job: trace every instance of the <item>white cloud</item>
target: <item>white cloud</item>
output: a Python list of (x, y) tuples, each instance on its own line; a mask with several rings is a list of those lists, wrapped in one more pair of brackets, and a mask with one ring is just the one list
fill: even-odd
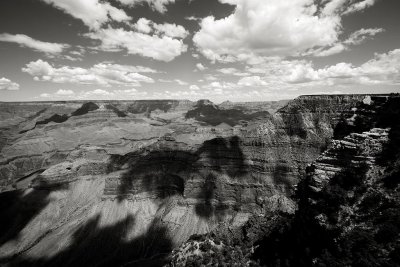
[(161, 24), (154, 23), (154, 22), (145, 18), (140, 18), (133, 26), (137, 31), (148, 34), (153, 33), (157, 35), (163, 35), (168, 36), (174, 38), (184, 38), (189, 34), (188, 32), (183, 26), (174, 24), (167, 23)]
[(349, 50), (351, 45), (358, 45), (362, 43), (366, 40), (371, 38), (377, 34), (383, 32), (384, 30), (380, 28), (373, 28), (365, 29), (363, 28), (351, 34), (348, 39), (344, 40), (345, 41), (335, 43), (333, 46), (326, 48), (320, 48), (306, 52), (305, 55), (310, 54), (319, 57), (329, 56), (340, 53), (344, 51)]
[(204, 75), (205, 80), (210, 81), (215, 81), (219, 79), (214, 75), (210, 74), (205, 74), (207, 75)]
[(245, 76), (249, 76), (249, 74), (244, 72), (239, 71), (238, 69), (234, 68), (230, 67), (232, 68), (225, 68), (217, 69), (217, 71), (226, 75), (231, 75), (243, 77)]
[(170, 37), (165, 34), (159, 35), (155, 34), (151, 35), (141, 32), (127, 31), (121, 28), (117, 29), (110, 27), (104, 29), (100, 29), (97, 31), (86, 34), (86, 36), (100, 41), (101, 43), (98, 49), (105, 51), (113, 51), (111, 52), (120, 51), (126, 49), (129, 54), (136, 54), (162, 61), (169, 62), (186, 51), (187, 47), (182, 40)]
[(59, 89), (55, 94), (61, 96), (69, 96), (74, 95), (74, 91), (70, 90)]
[(131, 19), (123, 10), (112, 7), (109, 3), (97, 0), (41, 0), (47, 3), (52, 5), (57, 8), (74, 17), (83, 21), (85, 25), (92, 29), (98, 29), (104, 24), (111, 21), (123, 22)]
[(193, 91), (199, 90), (200, 88), (196, 85), (190, 85), (189, 89)]
[(141, 4), (146, 3), (153, 9), (161, 13), (163, 13), (167, 11), (166, 5), (170, 4), (175, 2), (175, 0), (117, 0), (121, 3), (128, 6), (134, 6), (138, 4)]
[(141, 82), (150, 83), (154, 82), (153, 79), (138, 73), (139, 72), (154, 72), (151, 69), (139, 66), (140, 67), (105, 63), (99, 63), (87, 69), (78, 67), (63, 66), (58, 68), (54, 67), (47, 62), (39, 59), (39, 60), (28, 63), (25, 68), (22, 68), (22, 71), (28, 73), (33, 76), (36, 81), (49, 81), (57, 83), (95, 84), (107, 86), (113, 85), (128, 86), (140, 86)]
[[(369, 7), (370, 7), (376, 3), (376, 0), (363, 0), (363, 1), (355, 3), (354, 3), (348, 7), (344, 13), (345, 14), (349, 14), (364, 10), (365, 9)], [(353, 0), (352, 2), (354, 2)]]
[(87, 96), (91, 95), (108, 96), (112, 95), (115, 93), (111, 92), (101, 89), (96, 89), (92, 91), (88, 91), (83, 94)]
[[(274, 0), (265, 1), (253, 0), (218, 0), (221, 2), (237, 6), (232, 14), (222, 19), (216, 19), (212, 16), (204, 18), (200, 23), (201, 29), (194, 35), (193, 40), (199, 51), (206, 57), (213, 61), (232, 62), (248, 57), (267, 56), (279, 56), (298, 55), (310, 49), (321, 47), (332, 47), (338, 42), (342, 29), (341, 17), (345, 8), (353, 9), (358, 11), (362, 8), (351, 8), (360, 4), (352, 1), (350, 6), (342, 0), (323, 1), (309, 0), (294, 0), (290, 1)], [(368, 1), (369, 4), (364, 6), (372, 5), (375, 1)]]
[(194, 16), (189, 16), (185, 17), (186, 20), (193, 21), (200, 21), (201, 19), (201, 18)]
[(237, 54), (245, 54), (256, 53), (270, 55), (286, 55), (295, 54), (306, 49), (316, 46), (324, 46), (333, 44), (337, 40), (340, 27), (340, 18), (337, 16), (316, 16), (317, 7), (312, 0), (294, 0), (290, 1), (272, 0), (268, 1), (248, 0), (220, 0), (220, 2), (236, 5), (234, 13), (225, 18), (217, 20), (211, 16), (204, 18), (201, 23), (201, 27), (200, 31), (196, 33), (193, 39), (195, 44), (204, 55), (212, 60), (220, 60), (227, 56), (237, 56)]
[(374, 36), (379, 33), (385, 32), (384, 31), (384, 29), (380, 28), (371, 28), (365, 29), (363, 28), (351, 34), (349, 38), (343, 42), (346, 44), (350, 44), (355, 45), (360, 44), (365, 41), (365, 40)]
[(202, 88), (217, 90), (229, 90), (233, 89), (238, 88), (238, 85), (234, 83), (228, 82), (222, 81), (224, 82), (215, 81), (201, 87), (204, 87)]
[(260, 76), (249, 76), (251, 77), (246, 77), (242, 78), (238, 81), (238, 85), (243, 86), (248, 86), (252, 87), (261, 86), (266, 86), (267, 84), (266, 82), (262, 80)]
[(13, 82), (10, 80), (4, 77), (0, 78), (0, 90), (19, 90), (19, 86), (20, 87), (18, 83)]
[(179, 85), (184, 86), (188, 85), (188, 83), (179, 79), (178, 79), (173, 80), (179, 84)]
[(198, 63), (195, 65), (197, 66), (195, 67), (201, 71), (208, 69), (203, 65), (204, 64)]
[(126, 99), (134, 97), (136, 98), (141, 97), (139, 98), (144, 98), (149, 94), (145, 91), (139, 91), (134, 88), (128, 89), (119, 89), (111, 91), (106, 90), (102, 89), (98, 89), (86, 91), (80, 91), (78, 94), (71, 90), (65, 90), (61, 89), (54, 93), (43, 93), (38, 96), (42, 98), (59, 99), (84, 99), (91, 100), (114, 99)]
[(268, 81), (269, 84), (292, 84), (308, 86), (313, 84), (326, 85), (351, 84), (363, 84), (367, 85), (374, 84), (381, 84), (394, 85), (400, 83), (400, 49), (396, 49), (387, 53), (380, 54), (376, 54), (374, 58), (357, 67), (349, 63), (342, 62), (325, 68), (315, 69), (311, 62), (303, 60), (291, 60), (293, 61), (275, 59), (257, 66), (259, 68), (263, 68), (265, 71), (264, 81)]
[(2, 33), (4, 34), (0, 34), (0, 41), (5, 42), (9, 42), (16, 43), (23, 47), (27, 47), (33, 49), (37, 51), (46, 53), (51, 54), (58, 54), (62, 52), (67, 48), (70, 47), (68, 44), (53, 43), (40, 41), (23, 34), (14, 34)]

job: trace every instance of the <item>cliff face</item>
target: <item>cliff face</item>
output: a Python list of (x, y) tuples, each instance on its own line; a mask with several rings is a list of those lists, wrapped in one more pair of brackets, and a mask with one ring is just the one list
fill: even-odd
[(206, 265), (218, 265), (222, 262), (229, 265), (240, 264), (244, 266), (305, 266), (399, 266), (400, 204), (400, 182), (400, 96), (372, 96), (355, 103), (354, 109), (345, 116), (341, 116), (341, 123), (336, 125), (334, 133), (338, 138), (333, 140), (325, 151), (307, 168), (304, 179), (297, 185), (296, 196), (298, 207), (294, 214), (268, 211), (264, 214), (255, 215), (243, 226), (236, 228), (222, 224), (209, 234), (194, 236), (173, 252), (169, 266)]
[[(223, 222), (233, 225), (242, 225), (251, 215), (276, 210), (294, 213), (295, 203), (290, 199), (308, 164), (314, 161), (329, 143), (343, 114), (351, 115), (355, 106), (369, 96), (305, 96), (290, 102), (271, 115), (271, 104), (261, 105), (215, 105), (207, 101), (134, 101), (44, 103), (2, 104), (0, 179), (4, 192), (0, 195), (3, 199), (2, 213), (9, 219), (2, 224), (0, 259), (11, 264), (76, 264), (82, 251), (87, 251), (87, 264), (99, 263), (95, 253), (99, 249), (112, 254), (101, 263), (106, 265), (117, 260), (121, 262), (141, 258), (146, 265), (160, 258), (191, 235), (209, 232)], [(125, 253), (135, 247), (135, 253)]]
[(400, 197), (399, 193), (400, 131), (400, 98), (396, 96), (372, 96), (366, 101), (357, 103), (354, 113), (347, 117), (335, 128), (335, 136), (339, 136), (318, 159), (308, 167), (306, 177), (298, 186), (298, 209), (292, 218), (288, 220), (284, 229), (280, 228), (254, 244), (258, 246), (253, 256), (268, 266), (279, 266), (283, 261), (285, 266), (396, 266), (400, 264), (399, 252), (400, 216), (399, 209)]

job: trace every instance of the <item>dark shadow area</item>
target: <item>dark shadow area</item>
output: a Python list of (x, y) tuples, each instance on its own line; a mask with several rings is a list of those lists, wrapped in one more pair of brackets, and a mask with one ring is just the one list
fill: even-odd
[(92, 111), (99, 109), (99, 106), (92, 102), (89, 102), (85, 103), (79, 108), (75, 111), (71, 113), (71, 116), (79, 116), (84, 115)]
[(168, 235), (168, 229), (155, 221), (152, 222), (146, 233), (131, 240), (127, 240), (128, 234), (135, 225), (135, 217), (129, 216), (123, 220), (113, 225), (102, 227), (100, 225), (100, 214), (79, 226), (72, 236), (72, 240), (68, 248), (62, 251), (50, 258), (37, 258), (37, 259), (20, 256), (13, 259), (0, 259), (0, 262), (7, 262), (9, 266), (145, 266), (164, 266), (166, 258), (171, 251), (173, 247), (172, 243)]
[(307, 137), (307, 128), (304, 122), (303, 115), (298, 112), (294, 113), (291, 113), (287, 114), (283, 113), (282, 116), (283, 122), (285, 126), (285, 130), (286, 132), (289, 136), (297, 136), (302, 139), (306, 139)]
[(127, 115), (123, 112), (121, 111), (116, 107), (111, 104), (107, 104), (105, 107), (109, 110), (111, 110), (119, 117), (126, 117)]
[(50, 190), (42, 190), (34, 189), (27, 193), (22, 190), (17, 190), (0, 193), (0, 245), (14, 239), (18, 239), (19, 234), (32, 219), (37, 215), (48, 205), (49, 201), (48, 197), (51, 192), (57, 190), (66, 189), (65, 185), (64, 187), (55, 187)]
[(184, 144), (165, 141), (140, 152), (130, 153), (123, 156), (114, 155), (108, 167), (109, 173), (120, 169), (123, 167), (128, 169), (123, 174), (117, 189), (117, 198), (120, 202), (133, 194), (139, 193), (139, 190), (155, 193), (157, 197), (162, 199), (174, 195), (183, 195), (185, 190), (185, 181), (194, 178), (204, 180), (201, 190), (197, 197), (199, 200), (196, 210), (199, 216), (208, 217), (212, 215), (214, 211), (220, 213), (227, 209), (222, 203), (221, 194), (215, 194), (217, 187), (218, 175), (226, 174), (235, 179), (239, 179), (249, 173), (249, 167), (245, 162), (245, 157), (240, 147), (240, 139), (236, 136), (227, 139), (221, 138), (217, 138), (205, 141), (196, 151), (192, 152), (190, 147)]
[[(293, 182), (290, 181), (294, 178), (292, 177), (290, 177), (291, 169), (288, 165), (289, 164), (281, 164), (277, 163), (272, 174), (272, 178), (275, 185), (284, 185), (285, 188), (293, 188)], [(290, 192), (286, 192), (289, 193), (290, 195)]]
[(205, 101), (199, 101), (193, 110), (188, 111), (185, 116), (186, 119), (193, 118), (198, 121), (214, 126), (224, 123), (233, 126), (246, 122), (257, 119), (265, 118), (270, 116), (269, 112), (263, 111), (247, 114), (241, 109), (221, 109), (217, 106)]
[(155, 110), (160, 110), (164, 112), (168, 112), (170, 109), (179, 104), (179, 101), (175, 100), (138, 100), (128, 106), (127, 111), (128, 112), (134, 114), (146, 113), (150, 113)]
[(65, 114), (61, 115), (55, 114), (50, 117), (46, 119), (39, 121), (36, 122), (34, 127), (30, 129), (20, 131), (19, 133), (21, 134), (34, 129), (38, 126), (36, 125), (42, 125), (47, 124), (51, 122), (60, 123), (67, 121), (69, 117)]
[[(338, 152), (336, 165), (343, 167), (342, 171), (329, 180), (328, 184), (317, 191), (311, 189), (315, 185), (311, 179), (314, 171), (313, 165), (307, 169), (308, 177), (297, 185), (298, 209), (294, 217), (281, 227), (262, 240), (256, 243), (257, 248), (252, 258), (260, 261), (261, 265), (268, 266), (387, 266), (400, 266), (400, 246), (398, 242), (400, 233), (400, 205), (397, 191), (400, 179), (399, 175), (400, 99), (397, 95), (389, 97), (372, 97), (372, 105), (361, 103), (357, 106), (356, 116), (352, 123), (348, 123), (347, 118), (343, 117), (335, 130), (335, 137), (340, 139), (353, 132), (360, 133), (376, 127), (381, 128), (390, 128), (388, 137), (389, 142), (384, 145), (382, 153), (378, 157), (376, 163), (385, 168), (385, 173), (378, 173), (378, 181), (366, 179), (366, 174), (369, 168), (368, 164), (356, 161), (359, 151), (344, 149)], [(352, 211), (348, 213), (343, 207), (349, 207)]]
[[(67, 121), (70, 117), (66, 114), (58, 115), (60, 114), (55, 114), (50, 117), (43, 120), (39, 121), (36, 122), (34, 127), (30, 129), (20, 131), (19, 134), (21, 134), (29, 131), (34, 129), (39, 125), (45, 125), (51, 122), (60, 123)], [(87, 102), (89, 103), (84, 103), (80, 108), (75, 111), (71, 113), (71, 116), (78, 116), (86, 114), (90, 111), (96, 110), (99, 108), (96, 104), (92, 102)], [(39, 115), (45, 111), (47, 109), (44, 109)]]
[[(286, 223), (274, 230), (270, 235), (255, 243), (257, 247), (253, 256), (254, 260), (260, 260), (261, 266), (345, 266), (341, 263), (322, 265), (316, 264), (317, 259), (324, 259), (320, 261), (325, 262), (324, 255), (327, 251), (333, 254), (336, 259), (345, 259), (341, 254), (337, 241), (341, 232), (341, 228), (329, 227), (324, 227), (318, 220), (316, 216), (320, 214), (325, 214), (329, 223), (333, 224), (337, 223), (340, 206), (353, 201), (358, 197), (347, 193), (351, 190), (360, 192), (366, 188), (361, 185), (366, 177), (367, 167), (362, 164), (358, 167), (354, 168), (350, 167), (346, 168), (330, 180), (329, 185), (325, 186), (321, 192), (315, 192), (310, 189), (311, 181), (309, 177), (299, 183), (298, 187), (297, 196), (299, 200), (299, 207), (293, 219), (288, 219)], [(313, 171), (309, 167), (308, 172)], [(353, 266), (363, 266), (361, 265), (350, 265)]]

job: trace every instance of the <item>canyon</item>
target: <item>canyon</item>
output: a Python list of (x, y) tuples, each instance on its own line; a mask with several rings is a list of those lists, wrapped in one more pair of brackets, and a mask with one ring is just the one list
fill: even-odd
[[(85, 101), (0, 103), (0, 210), (2, 219), (0, 223), (0, 263), (9, 266), (154, 266), (166, 264), (171, 251), (185, 243), (193, 235), (206, 235), (217, 230), (223, 225), (240, 229), (254, 217), (274, 213), (297, 217), (303, 202), (298, 200), (299, 185), (307, 189), (303, 195), (318, 194), (347, 166), (377, 166), (377, 159), (393, 136), (396, 120), (391, 120), (399, 95), (318, 95), (314, 96), (302, 96), (290, 101), (243, 103), (222, 102), (219, 106), (207, 100), (192, 101), (176, 100), (124, 101)], [(329, 227), (333, 214), (319, 213), (319, 224)], [(381, 176), (388, 169), (386, 165), (368, 172), (369, 177)], [(351, 206), (346, 212), (335, 210), (344, 225)], [(270, 242), (264, 240), (260, 247)]]

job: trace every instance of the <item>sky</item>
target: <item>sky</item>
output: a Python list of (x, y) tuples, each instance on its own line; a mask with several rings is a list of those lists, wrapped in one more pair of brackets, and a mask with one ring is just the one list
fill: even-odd
[(295, 98), (302, 94), (400, 93), (400, 0), (110, 0), (0, 0), (0, 101), (32, 101), (120, 99), (125, 100), (148, 99), (209, 99), (216, 102), (229, 101), (263, 101)]

